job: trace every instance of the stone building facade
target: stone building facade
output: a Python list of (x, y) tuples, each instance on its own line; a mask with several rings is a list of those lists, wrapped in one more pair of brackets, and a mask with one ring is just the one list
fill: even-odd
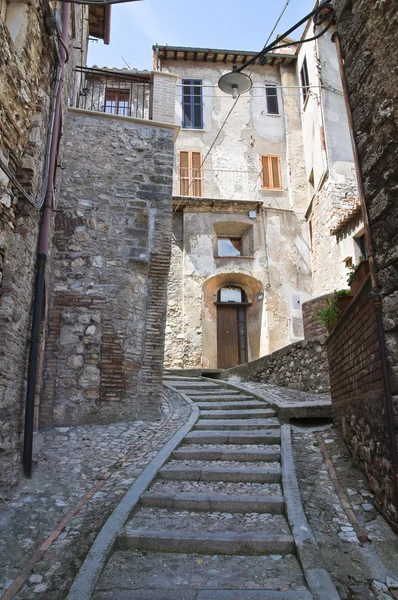
[(162, 382), (167, 281), (171, 250), (171, 193), (175, 128), (172, 124), (138, 121), (134, 118), (70, 108), (65, 146), (64, 167), (55, 223), (51, 284), (51, 295), (48, 338), (45, 354), (44, 391), (41, 398), (40, 419), (42, 425), (55, 424), (99, 423), (158, 417)]
[[(298, 49), (297, 72), (297, 82), (302, 85), (300, 103), (305, 166), (309, 201), (306, 216), (308, 223), (311, 248), (312, 268), (312, 296), (316, 297), (341, 289), (347, 288), (348, 267), (359, 262), (361, 256), (367, 257), (363, 222), (360, 207), (353, 154), (336, 49), (332, 40), (333, 26), (326, 34), (316, 40), (302, 44)], [(308, 39), (314, 35), (314, 26), (309, 22), (301, 39)]]
[(201, 169), (201, 164), (208, 152), (234, 101), (220, 91), (217, 84), (220, 76), (232, 70), (232, 65), (248, 60), (253, 54), (233, 51), (164, 47), (154, 47), (156, 67), (160, 72), (174, 72), (178, 77), (175, 120), (183, 125), (175, 147), (173, 234), (172, 262), (169, 281), (165, 363), (167, 367), (185, 367), (224, 368), (255, 359), (303, 337), (301, 305), (311, 294), (310, 255), (305, 214), (308, 202), (304, 163), (296, 160), (303, 154), (298, 93), (285, 95), (282, 88), (295, 84), (296, 57), (278, 53), (267, 56), (264, 64), (255, 66), (252, 71), (253, 88), (249, 93), (241, 96)]
[[(20, 468), (21, 441), (26, 390), (27, 365), (38, 241), (41, 213), (31, 204), (40, 204), (46, 189), (48, 163), (51, 138), (50, 133), (59, 73), (58, 55), (62, 54), (58, 37), (63, 34), (59, 30), (63, 12), (62, 3), (51, 5), (41, 1), (16, 3), (0, 0), (0, 118), (2, 125), (0, 131), (0, 484), (13, 484), (17, 481)], [(69, 57), (64, 74), (63, 112), (65, 117), (68, 84), (73, 76), (74, 66), (86, 63), (87, 41), (91, 26), (88, 7), (71, 7), (69, 25)], [(43, 304), (43, 317), (47, 311)]]

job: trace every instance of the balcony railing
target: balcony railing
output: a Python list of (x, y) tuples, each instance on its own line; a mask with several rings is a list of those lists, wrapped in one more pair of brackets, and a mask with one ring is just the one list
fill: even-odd
[(150, 74), (129, 74), (112, 71), (82, 67), (78, 67), (73, 71), (74, 78), (69, 103), (71, 107), (117, 115), (145, 119), (151, 119), (150, 111), (152, 87)]

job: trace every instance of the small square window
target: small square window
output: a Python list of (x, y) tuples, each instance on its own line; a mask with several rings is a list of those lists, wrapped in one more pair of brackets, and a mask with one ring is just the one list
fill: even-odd
[(242, 241), (241, 237), (218, 237), (217, 242), (218, 256), (242, 256)]

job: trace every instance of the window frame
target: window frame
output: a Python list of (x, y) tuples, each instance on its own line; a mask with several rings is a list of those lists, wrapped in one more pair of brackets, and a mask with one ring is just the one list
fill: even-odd
[[(203, 81), (200, 79), (182, 79), (182, 129), (201, 130), (203, 129), (203, 98), (202, 87)], [(195, 117), (195, 108), (199, 106), (200, 108), (200, 121), (197, 125)], [(199, 94), (194, 94), (194, 88), (199, 87)], [(186, 115), (185, 106), (189, 107), (189, 117)], [(186, 98), (190, 98), (188, 102), (186, 102)], [(187, 90), (189, 90), (189, 94), (186, 94)], [(189, 121), (190, 125), (186, 120)]]
[[(266, 92), (267, 114), (267, 115), (274, 116), (280, 116), (279, 101), (277, 89), (278, 89), (276, 84), (270, 83), (266, 83), (265, 86)], [(277, 112), (270, 112), (269, 107), (269, 99), (272, 99), (270, 98), (275, 98)], [(276, 90), (274, 95), (268, 94), (268, 90), (272, 90), (272, 89)]]
[[(104, 97), (104, 112), (107, 114), (111, 114), (121, 116), (131, 116), (131, 92), (130, 88), (118, 88), (106, 87)], [(106, 96), (111, 93), (114, 94), (114, 100), (109, 100)], [(125, 94), (127, 96), (127, 100), (122, 98)], [(122, 106), (122, 104), (127, 102), (127, 106)], [(121, 110), (123, 112), (118, 112)]]
[(309, 80), (308, 67), (306, 57), (305, 55), (300, 69), (300, 80), (302, 96), (303, 106), (305, 108), (309, 95), (310, 82)]
[[(260, 165), (261, 173), (260, 171), (261, 179), (261, 189), (266, 190), (283, 191), (283, 185), (281, 171), (281, 163), (280, 156), (274, 155), (260, 155)], [(274, 186), (274, 180), (272, 166), (272, 159), (277, 159), (278, 163), (278, 174), (280, 186), (278, 187)], [(269, 187), (265, 186), (264, 179), (264, 159), (267, 159), (268, 167), (268, 172), (270, 183), (271, 184)]]

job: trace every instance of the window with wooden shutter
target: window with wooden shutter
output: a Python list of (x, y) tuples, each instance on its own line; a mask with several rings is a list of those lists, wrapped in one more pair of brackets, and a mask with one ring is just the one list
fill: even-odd
[(309, 93), (309, 80), (307, 64), (306, 57), (304, 57), (304, 58), (301, 69), (300, 70), (300, 78), (302, 89), (303, 104), (305, 105), (307, 97), (308, 97)]
[(203, 129), (203, 112), (202, 89), (202, 80), (194, 79), (182, 79), (182, 100), (183, 110), (182, 127), (192, 129)]
[(279, 156), (264, 155), (260, 157), (261, 165), (261, 185), (263, 189), (272, 189), (281, 190), (282, 186), (280, 166), (280, 160)]
[(203, 172), (201, 168), (202, 162), (202, 156), (200, 151), (179, 151), (179, 172), (180, 196), (188, 196), (203, 197)]

